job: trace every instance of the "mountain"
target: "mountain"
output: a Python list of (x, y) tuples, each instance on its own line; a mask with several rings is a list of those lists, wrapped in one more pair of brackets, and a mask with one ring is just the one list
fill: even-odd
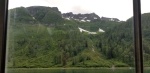
[(49, 7), (37, 6), (34, 6), (26, 8), (28, 10), (29, 14), (31, 14), (34, 18), (42, 23), (49, 25), (62, 23), (63, 20), (61, 16), (61, 12), (59, 11), (57, 7)]
[(18, 7), (20, 8), (11, 9), (10, 11), (12, 12), (9, 12), (10, 20), (14, 20), (15, 18), (15, 22), (29, 23), (35, 23), (36, 22), (32, 16), (28, 11), (27, 9), (23, 7)]
[[(133, 34), (133, 25), (132, 18), (128, 19), (128, 20), (123, 22), (118, 20), (119, 19), (112, 18), (100, 17), (94, 13), (84, 14), (63, 13), (61, 13), (57, 7), (32, 6), (30, 7), (26, 7), (28, 8), (22, 7), (16, 8), (9, 10), (9, 14), (10, 18), (9, 17), (8, 33), (7, 48), (8, 50), (7, 67), (18, 68), (40, 68), (63, 67), (110, 67), (114, 66), (119, 67), (125, 67), (134, 66), (134, 57)], [(150, 64), (149, 58), (150, 58), (150, 49), (149, 43), (150, 45), (149, 36), (149, 25), (150, 14), (148, 13), (142, 15), (143, 38), (144, 58), (145, 66), (149, 66)], [(98, 32), (98, 30), (101, 31), (106, 31), (104, 32)], [(88, 34), (90, 33), (97, 33), (95, 34)], [(85, 22), (81, 21), (84, 19)], [(91, 21), (86, 21), (89, 20)]]
[[(117, 26), (110, 30), (105, 33), (104, 33), (103, 37), (98, 41), (100, 41), (98, 45), (99, 45), (99, 48), (102, 52), (104, 54), (108, 57), (107, 58), (111, 59), (116, 58), (114, 59), (122, 60), (124, 62), (128, 63), (130, 65), (134, 65), (134, 43), (133, 22), (133, 18), (128, 19), (126, 22), (125, 22), (120, 25)], [(149, 27), (150, 21), (149, 23), (150, 19), (150, 13), (144, 13), (146, 14), (142, 14), (142, 34), (143, 40), (142, 38), (143, 42), (144, 60), (144, 66), (149, 67), (150, 65), (150, 46), (147, 44), (150, 44), (150, 39), (149, 41), (150, 33), (149, 35), (150, 29), (149, 31), (150, 25)]]
[(101, 16), (101, 20), (110, 21), (121, 22), (119, 19), (115, 18), (102, 17)]
[(100, 18), (97, 14), (93, 13), (85, 14), (74, 14), (71, 12), (67, 13), (63, 13), (62, 16), (62, 17), (68, 20), (72, 20), (70, 19), (76, 20), (82, 22), (93, 22), (98, 20), (111, 21), (120, 22), (120, 20), (116, 18), (112, 18), (102, 17)]
[(69, 20), (72, 19), (83, 22), (90, 22), (95, 20), (99, 20), (101, 18), (99, 16), (94, 13), (84, 14), (73, 14), (71, 11), (70, 13), (66, 13), (62, 14), (62, 17)]
[[(22, 23), (36, 24), (41, 23), (42, 25), (51, 26), (57, 26), (68, 25), (66, 26), (70, 25), (74, 27), (72, 29), (76, 27), (77, 28), (79, 27), (92, 32), (96, 32), (97, 30), (101, 29), (105, 31), (109, 30), (109, 29), (114, 27), (115, 26), (121, 24), (119, 23), (121, 22), (117, 21), (112, 20), (115, 18), (108, 18), (104, 17), (100, 18), (99, 16), (94, 13), (85, 14), (81, 14), (65, 13), (61, 13), (57, 7), (52, 7), (36, 6), (33, 6), (29, 7), (26, 8), (24, 7), (20, 7), (12, 9), (11, 9), (9, 13), (10, 15), (10, 20), (13, 19), (11, 20), (15, 19), (16, 22), (14, 22), (15, 23), (17, 22)], [(72, 20), (68, 20), (69, 17)], [(85, 18), (84, 20), (82, 19)], [(88, 22), (85, 22), (86, 21)]]

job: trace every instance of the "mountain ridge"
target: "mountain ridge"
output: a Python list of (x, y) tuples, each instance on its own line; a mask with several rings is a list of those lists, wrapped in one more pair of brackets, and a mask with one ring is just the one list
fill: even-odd
[[(31, 14), (30, 15), (34, 17), (38, 20), (42, 20), (40, 19), (44, 18), (45, 14), (47, 14), (49, 11), (52, 12), (50, 11), (55, 12), (61, 15), (62, 17), (63, 18), (68, 19), (72, 19), (83, 22), (88, 22), (92, 21), (96, 20), (94, 21), (98, 20), (99, 22), (99, 20), (110, 21), (121, 22), (119, 19), (115, 18), (103, 17), (99, 17), (97, 14), (93, 13), (79, 14), (81, 13), (77, 14), (73, 14), (73, 12), (63, 13), (60, 12), (62, 11), (58, 11), (60, 10), (56, 7), (52, 7), (40, 6), (32, 6), (28, 7), (25, 7), (27, 8), (23, 7), (18, 7), (13, 9), (24, 8)], [(11, 9), (9, 10), (14, 10), (12, 9)], [(37, 13), (41, 12), (40, 13), (40, 14)]]

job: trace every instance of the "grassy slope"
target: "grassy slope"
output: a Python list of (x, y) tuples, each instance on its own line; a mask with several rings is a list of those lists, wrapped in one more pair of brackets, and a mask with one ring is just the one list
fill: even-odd
[[(58, 67), (63, 65), (61, 64), (54, 64), (53, 62), (54, 56), (60, 54), (63, 52), (54, 46), (57, 46), (57, 42), (56, 42), (52, 40), (55, 40), (50, 37), (52, 36), (54, 31), (56, 32), (57, 31), (56, 29), (51, 27), (47, 27), (43, 25), (39, 24), (18, 24), (16, 25), (10, 25), (9, 28), (9, 32), (7, 33), (10, 33), (8, 38), (9, 38), (8, 42), (9, 54), (9, 58), (8, 67), (35, 67), (33, 68), (40, 67)], [(67, 64), (64, 66), (62, 67), (111, 67), (112, 65), (129, 66), (125, 64), (120, 62), (114, 61), (116, 60), (111, 61), (107, 60), (102, 54), (101, 55), (97, 48), (93, 47), (88, 47), (90, 48), (85, 49), (82, 51), (77, 55), (73, 57), (71, 57), (67, 60)], [(76, 64), (71, 64), (76, 61), (73, 60), (77, 60)], [(52, 41), (54, 42), (49, 42)], [(24, 41), (25, 40), (27, 41)], [(53, 46), (50, 46), (51, 45)]]

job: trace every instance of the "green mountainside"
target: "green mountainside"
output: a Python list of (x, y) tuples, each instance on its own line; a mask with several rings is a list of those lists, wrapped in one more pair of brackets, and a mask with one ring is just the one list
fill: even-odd
[[(62, 17), (62, 13), (59, 11), (57, 7), (53, 7), (31, 6), (33, 7), (28, 7), (26, 8), (22, 7), (16, 8), (9, 10), (9, 14), (10, 18), (9, 17), (8, 34), (7, 46), (8, 54), (8, 61), (7, 65), (8, 67), (17, 68), (40, 68), (63, 67), (110, 67), (114, 66), (119, 67), (125, 67), (134, 66), (134, 62), (133, 29), (133, 25), (132, 18), (124, 22), (113, 21), (109, 21), (103, 20), (101, 19), (89, 22), (81, 22), (76, 20), (70, 19), (72, 20), (68, 20)], [(149, 37), (150, 37), (149, 31), (150, 24), (149, 26), (150, 14), (148, 13), (142, 15), (142, 19), (143, 37), (144, 58), (145, 66), (150, 66), (150, 41)], [(79, 27), (92, 32), (96, 32), (96, 34), (90, 34), (86, 32), (80, 32)], [(106, 32), (98, 32), (99, 28), (103, 29)]]

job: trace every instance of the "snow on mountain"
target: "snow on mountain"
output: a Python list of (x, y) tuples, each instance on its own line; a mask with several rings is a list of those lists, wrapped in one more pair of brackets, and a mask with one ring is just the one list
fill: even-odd
[(87, 21), (82, 19), (81, 22), (85, 22)]
[(91, 20), (86, 20), (87, 22), (91, 22)]
[(105, 32), (105, 31), (99, 28), (99, 30), (97, 31), (101, 32)]
[(70, 18), (66, 18), (64, 19), (70, 20)]
[(94, 17), (94, 19), (99, 19), (96, 17)]
[[(79, 27), (78, 28), (81, 33), (83, 32), (87, 32), (89, 34), (97, 34), (97, 32), (91, 32), (86, 30)], [(99, 28), (98, 32), (105, 32), (105, 31)]]
[(67, 13), (63, 13), (62, 16), (62, 17), (66, 19), (67, 18), (71, 18), (68, 20), (73, 19), (71, 20), (76, 20), (80, 22), (89, 22), (93, 21), (98, 20), (111, 21), (120, 22), (120, 20), (116, 18), (103, 17), (99, 17), (97, 14), (93, 13), (81, 14), (82, 13), (76, 14), (74, 14), (71, 12)]
[(68, 13), (63, 13), (62, 16), (64, 18), (68, 18), (68, 17), (72, 19), (72, 20), (76, 20), (82, 22), (90, 22), (101, 18), (96, 14), (94, 13), (82, 14), (78, 13), (80, 14), (74, 14), (71, 12)]

